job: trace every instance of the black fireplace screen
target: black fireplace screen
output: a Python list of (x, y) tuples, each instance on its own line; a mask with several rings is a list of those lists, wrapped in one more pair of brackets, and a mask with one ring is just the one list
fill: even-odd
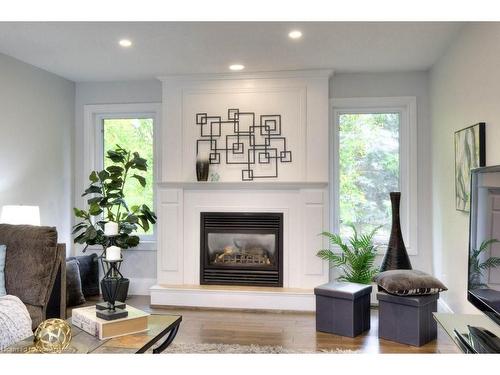
[(201, 263), (200, 275), (202, 284), (248, 285), (263, 286), (282, 286), (282, 234), (283, 230), (281, 213), (201, 213)]

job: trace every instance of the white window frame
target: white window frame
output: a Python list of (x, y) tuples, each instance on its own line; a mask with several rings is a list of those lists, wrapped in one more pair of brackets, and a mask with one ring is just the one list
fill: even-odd
[[(157, 202), (156, 185), (156, 181), (159, 181), (159, 171), (161, 171), (160, 160), (161, 151), (159, 142), (157, 142), (160, 133), (161, 115), (161, 103), (130, 103), (128, 104), (110, 104), (88, 105), (84, 105), (84, 143), (83, 152), (84, 165), (82, 179), (84, 186), (80, 187), (84, 190), (88, 181), (88, 177), (92, 170), (99, 170), (103, 168), (104, 161), (103, 148), (103, 120), (117, 118), (125, 119), (130, 118), (153, 118), (153, 152), (154, 156), (153, 179), (153, 205), (152, 209), (156, 211)], [(156, 250), (157, 236), (157, 229), (155, 225), (153, 235), (140, 235), (140, 245), (130, 250)], [(81, 204), (86, 204), (83, 198)]]
[(340, 197), (339, 188), (339, 115), (349, 113), (400, 113), (400, 119), (400, 182), (401, 199), (400, 214), (402, 231), (408, 254), (413, 255), (418, 255), (417, 238), (417, 223), (418, 217), (417, 192), (417, 126), (416, 97), (365, 97), (361, 98), (334, 98), (330, 100), (331, 116), (331, 136), (330, 159), (331, 163), (330, 172), (330, 181), (332, 202), (330, 211), (331, 219), (331, 231), (338, 233), (340, 227), (339, 208)]

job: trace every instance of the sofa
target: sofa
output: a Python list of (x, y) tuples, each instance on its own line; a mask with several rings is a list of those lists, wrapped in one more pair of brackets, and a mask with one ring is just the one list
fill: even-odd
[(44, 320), (50, 318), (66, 318), (66, 286), (65, 261), (66, 255), (65, 244), (57, 244), (57, 232), (55, 227), (20, 225), (0, 224), (0, 244), (4, 244), (7, 248), (5, 262), (5, 287), (7, 294), (18, 297), (26, 307), (31, 318), (33, 331)]

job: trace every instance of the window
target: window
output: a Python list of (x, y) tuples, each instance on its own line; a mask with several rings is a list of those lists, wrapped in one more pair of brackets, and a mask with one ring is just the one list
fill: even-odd
[(409, 248), (415, 245), (415, 229), (411, 226), (416, 224), (416, 191), (415, 186), (416, 161), (414, 157), (415, 143), (414, 102), (414, 98), (383, 98), (363, 99), (337, 99), (333, 101), (334, 108), (333, 187), (333, 230), (346, 237), (352, 234), (348, 224), (353, 224), (360, 232), (368, 232), (378, 226), (382, 226), (377, 232), (375, 241), (380, 244), (387, 244), (390, 235), (391, 223), (391, 205), (389, 193), (395, 191), (402, 191), (401, 214), (401, 222), (406, 244)]
[[(154, 190), (158, 167), (158, 159), (154, 156), (159, 154), (155, 142), (154, 134), (159, 120), (160, 105), (155, 103), (138, 104), (98, 105), (85, 105), (84, 160), (84, 173), (82, 177), (84, 185), (91, 170), (103, 169), (112, 163), (106, 156), (107, 151), (114, 148), (118, 145), (133, 152), (138, 152), (144, 158), (148, 160), (148, 171), (137, 172), (147, 180), (144, 188), (138, 183), (131, 183), (127, 184), (125, 192), (127, 203), (131, 206), (144, 203), (155, 211), (155, 199)], [(153, 225), (146, 234), (140, 228), (138, 232), (142, 240), (137, 249), (154, 249), (155, 229)]]
[[(130, 207), (136, 205), (145, 204), (154, 211), (154, 203), (153, 194), (154, 188), (153, 173), (154, 169), (153, 134), (153, 125), (154, 119), (149, 117), (143, 118), (103, 118), (102, 122), (103, 166), (105, 168), (113, 164), (112, 161), (105, 157), (107, 151), (113, 149), (118, 145), (133, 152), (137, 152), (148, 161), (148, 170), (144, 172), (136, 171), (133, 172), (143, 176), (146, 180), (146, 185), (144, 188), (136, 181), (127, 184), (124, 191), (127, 203)], [(137, 234), (153, 234), (153, 226), (145, 233), (140, 227)]]
[(338, 120), (339, 126), (338, 132), (339, 144), (339, 213), (340, 233), (346, 237), (350, 231), (346, 224), (352, 222), (360, 231), (367, 232), (380, 225), (384, 225), (377, 233), (380, 240), (387, 239), (390, 233), (391, 206), (389, 196), (390, 191), (399, 191), (399, 135), (400, 117), (399, 113), (341, 113)]

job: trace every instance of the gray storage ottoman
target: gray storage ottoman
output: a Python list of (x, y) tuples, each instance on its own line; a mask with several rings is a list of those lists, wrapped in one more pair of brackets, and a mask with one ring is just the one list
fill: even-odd
[(376, 294), (379, 302), (379, 338), (415, 346), (421, 346), (437, 338), (437, 327), (436, 322), (433, 318), (432, 313), (437, 311), (437, 302), (439, 294), (412, 296), (402, 296), (392, 295), (385, 292), (380, 292)]
[(316, 327), (317, 331), (332, 333), (344, 336), (354, 337), (365, 331), (370, 329), (370, 294), (373, 286), (361, 284), (344, 282), (332, 282), (316, 287), (314, 290), (316, 297)]

